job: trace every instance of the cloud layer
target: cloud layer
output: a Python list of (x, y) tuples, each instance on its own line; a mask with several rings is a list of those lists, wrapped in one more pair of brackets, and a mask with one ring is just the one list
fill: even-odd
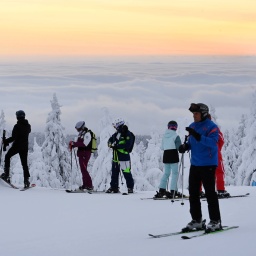
[(88, 126), (97, 132), (99, 123), (102, 113), (102, 108), (107, 107), (114, 118), (119, 115), (128, 121), (131, 129), (137, 134), (149, 134), (152, 127), (163, 130), (171, 119), (177, 120), (185, 117), (192, 120), (192, 116), (188, 109), (191, 102), (201, 102), (214, 106), (219, 123), (223, 129), (229, 129), (237, 126), (243, 113), (248, 114), (251, 103), (251, 95), (256, 87), (256, 57), (250, 57), (189, 57), (172, 57), (167, 58), (153, 57), (149, 58), (95, 59), (83, 59), (41, 62), (0, 62), (0, 96), (1, 108), (5, 114), (8, 128), (12, 128), (15, 122), (15, 111), (21, 108), (25, 111), (34, 131), (44, 131), (47, 115), (51, 110), (50, 100), (55, 92), (62, 110), (61, 119), (67, 133), (75, 133), (74, 124), (80, 120), (84, 120)]

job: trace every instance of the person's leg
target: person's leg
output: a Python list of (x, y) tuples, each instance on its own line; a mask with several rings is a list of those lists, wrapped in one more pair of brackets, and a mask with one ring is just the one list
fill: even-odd
[(92, 182), (91, 178), (87, 169), (88, 164), (91, 154), (91, 152), (86, 150), (84, 155), (79, 157), (79, 162), (82, 175), (83, 183), (83, 187), (86, 188), (92, 188)]
[(215, 188), (215, 167), (205, 167), (203, 171), (202, 172), (202, 180), (205, 191), (205, 193), (207, 200), (208, 204), (208, 208), (210, 220), (216, 221), (220, 221), (221, 219), (219, 206), (218, 197)]
[(178, 185), (177, 187), (178, 177), (178, 163), (172, 163), (174, 164), (170, 164), (171, 170), (171, 181), (170, 190), (178, 191)]
[(118, 163), (116, 162), (112, 162), (112, 169), (111, 180), (110, 185), (112, 189), (118, 189), (119, 187), (119, 177), (120, 167)]
[(131, 173), (131, 165), (130, 161), (120, 161), (120, 168), (126, 181), (127, 188), (133, 190), (134, 185), (134, 181)]
[(216, 169), (216, 174), (215, 172), (216, 180), (216, 187), (218, 191), (225, 191), (225, 185), (224, 178), (225, 176), (223, 163), (222, 161), (218, 161), (218, 167)]
[(201, 205), (200, 198), (200, 193), (201, 177), (200, 170), (199, 168), (195, 166), (191, 166), (190, 168), (189, 179), (189, 192), (190, 210), (191, 216), (193, 220), (197, 220), (198, 221), (202, 219)]
[(167, 182), (169, 178), (171, 170), (171, 165), (169, 164), (164, 164), (164, 173), (161, 179), (159, 187), (161, 189), (166, 189), (167, 185)]
[(18, 151), (18, 150), (12, 147), (11, 147), (6, 154), (5, 157), (4, 172), (6, 177), (9, 177), (10, 173), (10, 163), (11, 157), (12, 157), (19, 152)]
[(24, 181), (27, 181), (29, 179), (30, 175), (28, 165), (27, 163), (28, 151), (24, 150), (26, 151), (23, 151), (19, 152), (19, 155), (21, 160), (22, 168), (23, 166)]

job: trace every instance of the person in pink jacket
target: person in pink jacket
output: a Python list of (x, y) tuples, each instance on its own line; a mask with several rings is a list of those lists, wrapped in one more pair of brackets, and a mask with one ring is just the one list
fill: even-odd
[(84, 121), (80, 121), (76, 124), (75, 129), (79, 132), (78, 137), (76, 142), (72, 141), (70, 141), (69, 145), (71, 151), (72, 149), (73, 148), (78, 148), (77, 153), (79, 160), (80, 169), (81, 169), (83, 185), (78, 188), (81, 190), (93, 190), (92, 180), (89, 173), (87, 169), (87, 167), (91, 154), (92, 142), (92, 138), (91, 134), (86, 126)]

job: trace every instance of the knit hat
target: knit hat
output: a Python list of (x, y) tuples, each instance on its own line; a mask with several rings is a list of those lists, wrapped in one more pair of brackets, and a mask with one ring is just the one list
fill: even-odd
[(175, 130), (177, 130), (178, 125), (177, 122), (172, 120), (172, 122), (171, 120), (168, 124), (168, 129)]

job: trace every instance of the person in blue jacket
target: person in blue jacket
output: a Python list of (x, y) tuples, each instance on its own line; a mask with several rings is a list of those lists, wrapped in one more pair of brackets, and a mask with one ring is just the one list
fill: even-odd
[[(159, 187), (159, 192), (153, 197), (158, 198), (166, 197), (171, 198), (178, 197), (182, 197), (182, 195), (178, 190), (177, 186), (178, 176), (178, 171), (179, 155), (178, 150), (181, 144), (181, 140), (179, 135), (176, 132), (178, 125), (176, 121), (173, 120), (168, 123), (167, 128), (162, 139), (161, 148), (164, 152), (163, 153), (164, 173), (161, 179), (161, 181)], [(170, 188), (170, 192), (166, 190), (168, 180), (170, 176), (171, 174)]]
[(133, 144), (133, 138), (131, 133), (128, 129), (127, 125), (125, 125), (125, 121), (121, 118), (114, 119), (113, 125), (116, 130), (116, 132), (109, 138), (108, 143), (109, 148), (113, 148), (112, 171), (111, 180), (110, 184), (110, 188), (105, 193), (119, 193), (119, 174), (121, 170), (123, 176), (124, 176), (128, 190), (128, 193), (133, 193), (134, 183), (133, 177), (131, 171), (130, 150)]
[(208, 106), (202, 103), (197, 103), (199, 104), (192, 103), (189, 109), (193, 114), (194, 122), (189, 125), (186, 129), (189, 133), (188, 142), (180, 146), (179, 152), (184, 154), (187, 150), (191, 152), (191, 164), (189, 176), (189, 191), (190, 213), (192, 217), (192, 221), (187, 224), (183, 231), (189, 231), (193, 229), (204, 229), (205, 227), (204, 223), (202, 220), (202, 215), (200, 199), (200, 187), (202, 182), (205, 190), (205, 194), (207, 199), (210, 221), (206, 228), (209, 231), (213, 231), (221, 229), (221, 219), (218, 198), (215, 188), (215, 171), (218, 164), (218, 128), (216, 124), (208, 118), (209, 112)]

